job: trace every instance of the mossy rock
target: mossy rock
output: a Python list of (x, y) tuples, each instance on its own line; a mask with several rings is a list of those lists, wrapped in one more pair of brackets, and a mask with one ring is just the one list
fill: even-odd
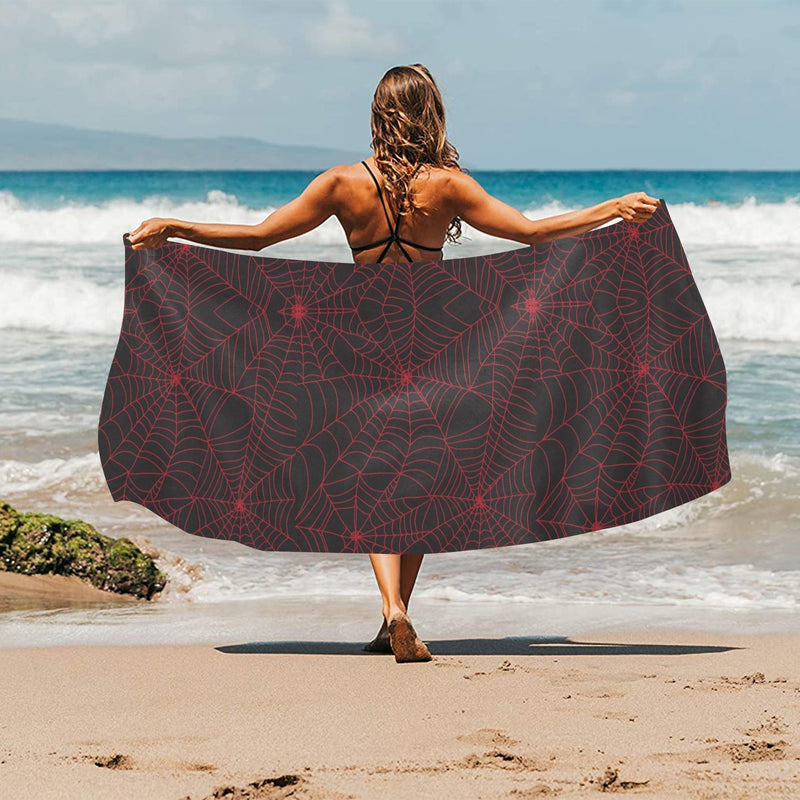
[(125, 537), (117, 539), (101, 534), (90, 524), (78, 519), (67, 520), (52, 514), (16, 511), (6, 502), (0, 501), (0, 569), (26, 574), (46, 574), (75, 575), (101, 589), (148, 599), (164, 588), (168, 579), (166, 574), (157, 569), (153, 558), (139, 549), (131, 540)]

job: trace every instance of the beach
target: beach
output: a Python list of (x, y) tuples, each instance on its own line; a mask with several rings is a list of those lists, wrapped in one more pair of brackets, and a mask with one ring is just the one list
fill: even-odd
[(581, 631), (553, 626), (534, 636), (427, 638), (433, 661), (398, 665), (392, 656), (360, 652), (363, 641), (330, 638), (271, 641), (229, 639), (206, 645), (20, 647), (0, 649), (0, 669), (7, 687), (0, 716), (0, 782), (3, 797), (106, 799), (235, 797), (240, 798), (490, 798), (591, 797), (604, 790), (661, 798), (796, 798), (800, 785), (800, 632), (743, 634), (641, 626)]
[[(0, 331), (0, 497), (17, 509), (85, 520), (110, 537), (127, 537), (151, 554), (170, 581), (150, 602), (98, 590), (73, 577), (0, 573), (0, 670), (6, 687), (0, 707), (0, 798), (191, 798), (476, 798), (592, 797), (602, 790), (656, 798), (800, 798), (800, 402), (800, 201), (800, 172), (579, 172), (475, 173), (487, 190), (536, 219), (640, 188), (666, 200), (720, 343), (728, 378), (727, 429), (733, 480), (706, 496), (632, 524), (552, 541), (425, 556), (408, 610), (435, 659), (427, 664), (396, 664), (392, 656), (361, 652), (380, 627), (380, 598), (367, 554), (263, 552), (232, 541), (193, 537), (130, 501), (112, 501), (96, 449), (100, 406), (123, 315), (124, 277), (122, 234), (154, 214), (203, 221), (255, 222), (300, 192), (310, 173), (0, 173)], [(260, 256), (347, 261), (350, 257), (335, 219), (306, 235), (265, 250)], [(520, 244), (493, 239), (467, 227), (464, 243), (446, 246), (445, 259), (511, 250)]]

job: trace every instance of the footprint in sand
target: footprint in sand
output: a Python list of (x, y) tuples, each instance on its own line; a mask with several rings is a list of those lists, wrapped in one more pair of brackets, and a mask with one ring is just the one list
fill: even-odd
[(112, 769), (125, 770), (134, 769), (134, 764), (133, 760), (130, 756), (122, 754), (116, 754), (108, 756), (84, 756), (83, 759), (92, 761), (97, 766)]
[(181, 769), (184, 769), (190, 771), (211, 772), (218, 769), (217, 765), (211, 763), (201, 762), (178, 762), (176, 766)]
[(219, 768), (216, 764), (206, 762), (168, 759), (162, 759), (150, 760), (145, 764), (138, 760), (134, 760), (130, 755), (117, 753), (112, 755), (95, 755), (63, 756), (62, 758), (72, 761), (88, 761), (99, 767), (117, 770), (131, 770), (137, 768), (175, 770), (173, 769), (202, 772), (213, 772)]
[(518, 743), (518, 741), (510, 737), (501, 729), (483, 728), (472, 733), (456, 736), (457, 740), (471, 744), (489, 747), (510, 747)]
[(754, 686), (770, 686), (782, 689), (796, 688), (794, 684), (790, 684), (786, 677), (779, 677), (767, 679), (763, 672), (758, 671), (738, 678), (733, 678), (724, 675), (717, 677), (700, 678), (692, 684), (686, 684), (684, 688), (700, 689), (710, 691), (735, 691)]
[(463, 669), (469, 667), (468, 663), (457, 659), (439, 656), (433, 663), (433, 666), (439, 668), (444, 667), (449, 668)]
[(771, 760), (781, 760), (786, 758), (786, 749), (788, 742), (781, 740), (774, 742), (759, 740), (740, 742), (724, 743), (712, 748), (727, 755), (735, 762), (749, 762)]
[(461, 764), (470, 769), (487, 767), (523, 771), (545, 771), (546, 766), (533, 759), (500, 749), (483, 752), (483, 755), (469, 754), (462, 759)]
[[(650, 757), (661, 761), (674, 762), (687, 762), (699, 764), (716, 764), (730, 760), (734, 762), (752, 762), (787, 759), (793, 755), (786, 751), (792, 747), (787, 741), (781, 739), (776, 741), (756, 740), (737, 742), (722, 742), (703, 749), (694, 751), (666, 752), (652, 753)], [(717, 742), (716, 737), (708, 737), (702, 741), (711, 742)]]
[(647, 785), (650, 779), (638, 781), (628, 780), (623, 780), (619, 777), (618, 770), (612, 767), (608, 766), (602, 776), (593, 781), (602, 792), (633, 789), (638, 787)]
[(528, 672), (528, 669), (516, 664), (512, 664), (510, 661), (506, 660), (499, 666), (492, 670), (486, 671), (479, 671), (462, 675), (466, 679), (471, 679), (478, 677), (516, 672), (518, 670)]
[(747, 729), (742, 729), (742, 733), (746, 735), (751, 736), (767, 733), (773, 733), (778, 734), (788, 732), (789, 727), (779, 715), (771, 715), (768, 720), (755, 727)]
[[(201, 800), (219, 800), (223, 797), (227, 800), (301, 800), (352, 800), (352, 795), (325, 789), (312, 787), (304, 777), (294, 774), (286, 774), (280, 776), (253, 781), (244, 786), (219, 786), (214, 788), (213, 792)], [(181, 800), (192, 800), (191, 796), (186, 796)]]
[(532, 786), (524, 788), (518, 788), (512, 789), (509, 793), (509, 797), (515, 800), (538, 800), (539, 798), (553, 796), (558, 794), (563, 790), (559, 787), (552, 787), (543, 783), (539, 783)]
[[(295, 795), (297, 789), (302, 787), (304, 780), (300, 775), (287, 774), (273, 778), (267, 778), (251, 782), (242, 787), (236, 786), (221, 786), (215, 787), (211, 795), (206, 796), (201, 800), (219, 800), (219, 798), (228, 798), (232, 800), (277, 800)], [(192, 800), (188, 795), (181, 800)]]

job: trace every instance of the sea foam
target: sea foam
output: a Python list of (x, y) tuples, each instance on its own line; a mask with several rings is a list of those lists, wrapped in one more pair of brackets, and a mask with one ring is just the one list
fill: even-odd
[[(119, 334), (123, 312), (122, 233), (135, 229), (142, 220), (155, 215), (195, 220), (250, 224), (263, 220), (274, 208), (250, 208), (240, 203), (234, 195), (212, 189), (203, 201), (179, 203), (157, 195), (140, 202), (119, 198), (101, 204), (69, 203), (51, 210), (25, 205), (9, 191), (0, 192), (0, 248), (2, 252), (0, 307), (0, 327), (110, 336)], [(800, 205), (795, 197), (780, 203), (758, 203), (752, 197), (739, 204), (701, 205), (682, 203), (669, 207), (710, 317), (719, 338), (777, 342), (800, 342), (800, 281), (797, 276), (800, 259)], [(347, 262), (351, 261), (339, 223), (333, 216), (312, 232), (259, 252), (262, 257), (317, 258)], [(445, 246), (445, 259), (502, 251), (524, 245), (490, 237), (464, 223), (464, 243)], [(558, 202), (526, 209), (524, 213), (533, 220), (570, 210)], [(52, 253), (43, 253), (49, 243)]]
[[(253, 224), (261, 221), (275, 210), (274, 206), (254, 208), (241, 203), (235, 195), (216, 189), (207, 192), (203, 201), (176, 201), (165, 196), (153, 195), (140, 201), (121, 197), (98, 203), (70, 201), (56, 208), (44, 208), (24, 203), (9, 190), (0, 190), (0, 242), (100, 243), (121, 244), (121, 235), (136, 228), (142, 220), (152, 217), (169, 217), (202, 222)], [(800, 245), (800, 203), (798, 197), (791, 197), (780, 203), (760, 202), (750, 195), (738, 204), (720, 204), (670, 203), (666, 197), (671, 217), (685, 245), (708, 245), (777, 246), (791, 244)], [(319, 227), (297, 239), (324, 244), (345, 244), (342, 229), (335, 217), (331, 217)], [(557, 200), (522, 210), (532, 220), (576, 210)], [(494, 239), (465, 224), (464, 228), (473, 242)]]

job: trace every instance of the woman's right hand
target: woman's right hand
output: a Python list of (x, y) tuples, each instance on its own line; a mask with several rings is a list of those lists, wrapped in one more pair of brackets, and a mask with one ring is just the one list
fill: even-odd
[(646, 222), (650, 217), (661, 204), (659, 199), (651, 197), (642, 191), (628, 194), (617, 198), (618, 215), (626, 220), (636, 222)]
[(174, 235), (171, 225), (171, 220), (163, 218), (156, 217), (145, 220), (133, 231), (129, 235), (129, 240), (133, 250), (144, 249), (158, 249), (170, 236)]

